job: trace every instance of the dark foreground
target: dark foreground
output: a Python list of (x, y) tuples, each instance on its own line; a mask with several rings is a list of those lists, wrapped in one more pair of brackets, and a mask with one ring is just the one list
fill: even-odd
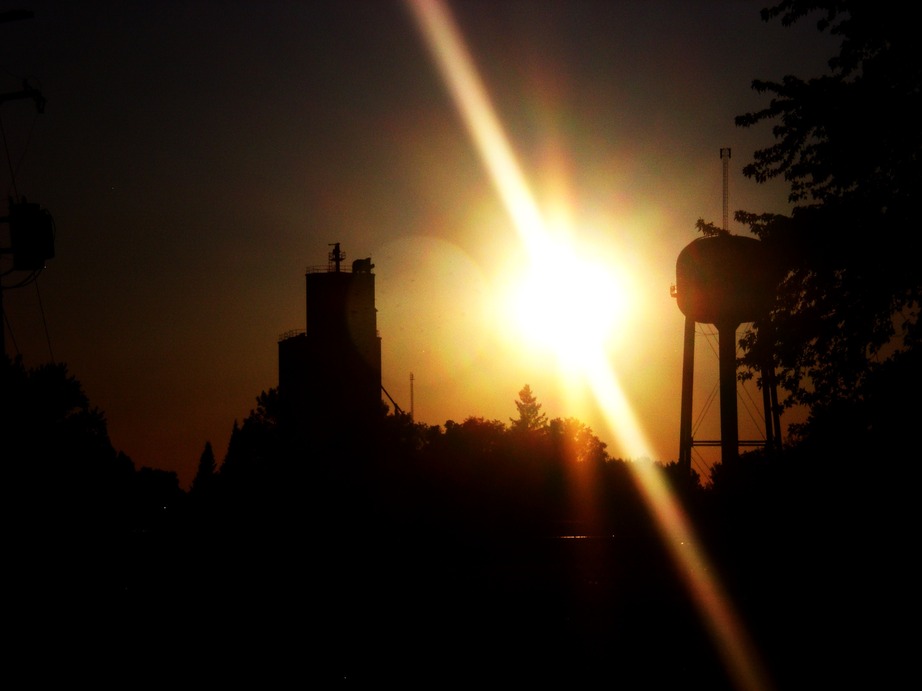
[[(650, 528), (635, 527), (622, 533), (570, 539), (547, 535), (510, 536), (346, 531), (337, 534), (273, 533), (254, 529), (204, 534), (142, 533), (104, 539), (49, 534), (22, 547), (10, 568), (7, 602), (10, 670), (19, 669), (31, 685), (88, 683), (98, 688), (143, 688), (179, 683), (224, 684), (263, 688), (347, 686), (421, 688), (520, 686), (540, 683), (577, 687), (732, 689), (719, 649), (692, 603), (684, 582)], [(908, 627), (915, 626), (914, 561), (878, 534), (838, 534), (827, 524), (793, 532), (778, 520), (773, 530), (718, 526), (707, 534), (716, 567), (772, 678), (763, 688), (896, 688), (911, 660)]]

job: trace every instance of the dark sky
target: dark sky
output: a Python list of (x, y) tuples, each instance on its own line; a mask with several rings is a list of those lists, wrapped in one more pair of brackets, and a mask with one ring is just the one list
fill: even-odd
[[(416, 420), (436, 425), (474, 415), (508, 422), (520, 387), (529, 383), (549, 417), (575, 416), (588, 423), (616, 457), (632, 455), (586, 381), (533, 334), (512, 327), (508, 296), (525, 279), (527, 248), (406, 3), (388, 1), (181, 2), (24, 2), (0, 7), (32, 10), (33, 19), (0, 24), (0, 93), (16, 92), (27, 78), (48, 100), (40, 115), (31, 101), (7, 101), (0, 106), (8, 194), (39, 203), (51, 212), (57, 225), (56, 254), (35, 283), (3, 293), (8, 322), (6, 352), (21, 353), (27, 365), (63, 360), (107, 418), (112, 442), (140, 465), (175, 471), (188, 487), (206, 440), (222, 460), (234, 420), (243, 421), (261, 391), (277, 385), (277, 339), (282, 332), (304, 327), (304, 271), (327, 261), (330, 243), (339, 242), (349, 259), (370, 256), (375, 264), (385, 387), (405, 410), (413, 406)], [(759, 186), (740, 175), (753, 150), (771, 144), (769, 129), (739, 130), (732, 118), (765, 104), (750, 88), (751, 79), (819, 75), (834, 46), (808, 23), (789, 29), (759, 20), (761, 1), (464, 0), (448, 5), (529, 189), (544, 216), (562, 224), (576, 254), (598, 261), (629, 296), (604, 350), (655, 460), (673, 460), (677, 451), (683, 318), (669, 294), (679, 251), (696, 237), (695, 220), (722, 221), (722, 148), (730, 146), (729, 210), (786, 212), (784, 186)], [(695, 400), (703, 402), (716, 385), (716, 357), (702, 336)], [(546, 285), (562, 287), (568, 280), (563, 264), (545, 269)], [(538, 311), (553, 329), (554, 310)]]

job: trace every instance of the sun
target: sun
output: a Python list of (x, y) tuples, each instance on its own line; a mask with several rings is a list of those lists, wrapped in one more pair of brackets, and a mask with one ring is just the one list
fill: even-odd
[(596, 248), (578, 245), (568, 238), (548, 237), (533, 240), (528, 249), (530, 260), (510, 284), (505, 304), (505, 320), (521, 347), (553, 355), (563, 370), (577, 370), (613, 344), (625, 326), (629, 307), (624, 277)]
[[(549, 233), (461, 36), (446, 6), (438, 0), (407, 0), (497, 190), (520, 237), (528, 260), (523, 269), (509, 271), (516, 277), (508, 298), (509, 321), (522, 330), (523, 342), (550, 349), (565, 367), (577, 367), (586, 377), (612, 432), (619, 436), (629, 457), (649, 457), (650, 444), (603, 346), (618, 326), (621, 312), (628, 304), (625, 296), (638, 293), (619, 290), (617, 265), (602, 262), (584, 246), (556, 240), (560, 236)], [(754, 689), (767, 688), (759, 658), (695, 535), (663, 477), (650, 462), (630, 465), (666, 544), (688, 583), (689, 593), (702, 614), (729, 671), (741, 688)]]

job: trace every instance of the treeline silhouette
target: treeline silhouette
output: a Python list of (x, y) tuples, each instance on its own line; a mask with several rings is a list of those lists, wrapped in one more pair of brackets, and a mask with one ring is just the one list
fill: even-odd
[[(233, 424), (226, 456), (219, 462), (206, 442), (192, 488), (182, 492), (175, 475), (138, 467), (111, 446), (104, 418), (61, 363), (30, 369), (6, 356), (0, 366), (0, 439), (4, 477), (7, 656), (9, 677), (33, 683), (127, 687), (192, 684), (443, 687), (612, 684), (625, 688), (732, 688), (711, 623), (693, 608), (688, 575), (669, 555), (697, 546), (671, 544), (635, 478), (636, 459), (612, 459), (590, 429), (573, 418), (547, 420), (529, 387), (522, 388), (509, 421), (478, 418), (429, 426), (383, 408), (372, 426), (357, 423), (305, 444), (281, 424), (277, 390), (262, 391), (246, 420)], [(920, 407), (922, 271), (914, 248), (920, 184), (920, 63), (914, 22), (884, 3), (781, 1), (761, 13), (786, 25), (807, 19), (842, 42), (825, 75), (809, 79), (753, 80), (753, 89), (772, 98), (764, 108), (735, 118), (744, 128), (769, 123), (776, 144), (756, 152), (743, 173), (759, 182), (781, 178), (790, 185), (791, 216), (736, 211), (734, 218), (774, 251), (784, 272), (771, 311), (741, 339), (741, 377), (756, 377), (769, 353), (785, 404), (807, 407), (805, 423), (790, 427), (782, 452), (753, 451), (712, 467), (708, 478), (687, 477), (673, 461), (652, 467), (679, 503), (665, 521), (687, 516), (709, 558), (695, 567), (718, 579), (770, 674), (762, 689), (903, 688), (917, 676), (913, 636), (918, 606), (916, 436)]]
[[(59, 674), (79, 669), (112, 679), (128, 669), (148, 681), (190, 669), (209, 678), (280, 682), (297, 672), (300, 679), (330, 683), (399, 681), (416, 686), (491, 679), (522, 683), (528, 681), (642, 680), (651, 687), (679, 682), (731, 688), (705, 622), (694, 610), (681, 569), (673, 563), (630, 467), (635, 461), (612, 458), (590, 428), (573, 418), (547, 420), (527, 384), (519, 393), (516, 417), (506, 422), (475, 417), (439, 426), (423, 424), (383, 407), (375, 428), (311, 448), (295, 447), (280, 425), (276, 390), (262, 392), (247, 419), (233, 424), (226, 456), (219, 465), (206, 442), (191, 490), (180, 490), (175, 474), (141, 468), (111, 446), (103, 413), (90, 405), (78, 381), (60, 363), (27, 370), (18, 358), (2, 364), (2, 432), (11, 542), (8, 591), (23, 655), (59, 660)], [(714, 469), (707, 484), (681, 473), (677, 463), (654, 464), (697, 529), (731, 598), (780, 681), (829, 680), (843, 672), (842, 654), (867, 662), (884, 638), (877, 629), (903, 601), (911, 569), (903, 539), (910, 512), (906, 484), (866, 465), (867, 457), (827, 456), (806, 444), (774, 457), (754, 452)]]

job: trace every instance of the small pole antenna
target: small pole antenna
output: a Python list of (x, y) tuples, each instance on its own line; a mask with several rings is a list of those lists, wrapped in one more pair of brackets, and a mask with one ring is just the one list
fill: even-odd
[(341, 263), (345, 258), (345, 253), (340, 250), (340, 243), (330, 243), (328, 245), (335, 248), (330, 252), (328, 256), (331, 268), (336, 272), (340, 272), (340, 267)]
[(728, 210), (728, 164), (731, 154), (731, 148), (720, 148), (720, 155), (723, 167), (723, 231), (729, 231), (728, 222), (729, 215)]
[(410, 381), (410, 416), (411, 422), (415, 421), (414, 412), (414, 376), (412, 372), (411, 372), (409, 377)]

